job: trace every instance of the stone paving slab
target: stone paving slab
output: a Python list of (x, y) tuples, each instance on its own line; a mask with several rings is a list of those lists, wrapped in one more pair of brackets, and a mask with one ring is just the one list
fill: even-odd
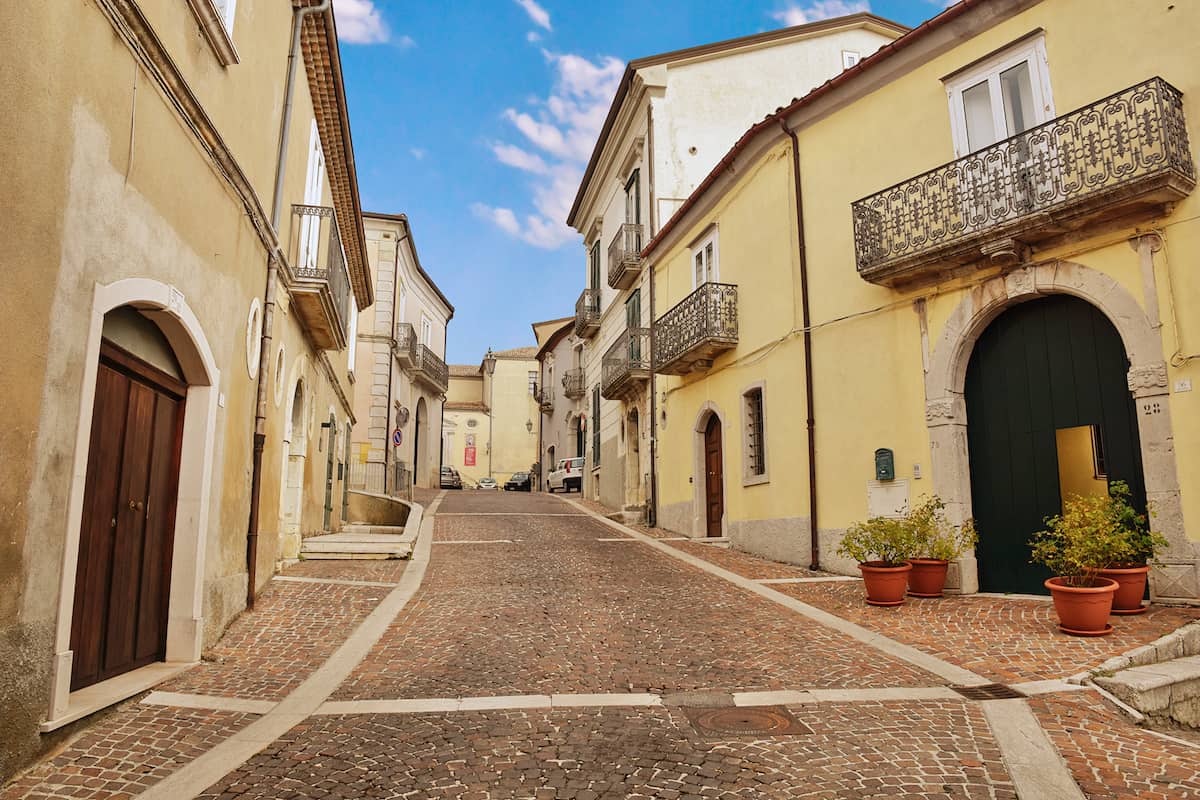
[(1031, 681), (1067, 677), (1095, 666), (1113, 656), (1149, 642), (1200, 616), (1200, 609), (1155, 607), (1141, 616), (1113, 618), (1114, 633), (1104, 638), (1071, 637), (1058, 631), (1053, 605), (1047, 600), (970, 596), (949, 596), (938, 599), (909, 598), (902, 607), (878, 608), (864, 603), (862, 583), (847, 582), (775, 584), (774, 589), (999, 682)]
[(856, 704), (852, 707), (788, 708), (812, 734), (766, 737), (700, 737), (680, 708), (598, 708), (526, 711), (486, 711), (444, 715), (368, 715), (315, 717), (303, 722), (242, 767), (201, 795), (205, 798), (330, 797), (457, 798), (523, 798), (587, 800), (637, 798), (985, 798), (1005, 800), (1016, 798), (978, 707), (960, 702)]
[[(274, 581), (258, 597), (255, 610), (237, 618), (216, 646), (206, 653), (204, 662), (158, 687), (161, 691), (204, 694), (259, 700), (280, 700), (323, 663), (389, 591), (387, 587)], [(364, 569), (357, 574), (372, 574)]]
[(1051, 740), (1065, 759), (1075, 778), (1089, 800), (1193, 800), (1200, 797), (1200, 746), (1174, 742), (1132, 725), (1127, 719), (1091, 691), (1066, 694), (1051, 694), (1029, 699), (1029, 703)]
[(0, 800), (40, 800), (44, 798), (73, 798), (79, 800), (111, 800), (133, 797), (258, 718), (253, 714), (129, 704), (94, 724), (59, 752), (0, 790)]
[(810, 570), (804, 567), (765, 560), (740, 551), (704, 544), (701, 539), (691, 541), (670, 541), (669, 545), (691, 555), (698, 557), (741, 576), (757, 580), (762, 579), (810, 578), (829, 577), (831, 574)]
[(701, 689), (752, 690), (940, 685), (943, 680), (884, 654), (686, 564), (652, 552), (642, 545), (599, 542), (611, 529), (587, 517), (440, 517), (435, 520), (435, 538), (483, 539), (502, 536), (522, 541), (521, 546), (461, 546), (437, 548), (420, 592), (371, 653), (334, 696), (339, 700), (559, 693), (670, 692)]
[(340, 579), (397, 583), (408, 565), (408, 560), (394, 560), (346, 561), (302, 561), (285, 566), (280, 572), (281, 575), (298, 577)]

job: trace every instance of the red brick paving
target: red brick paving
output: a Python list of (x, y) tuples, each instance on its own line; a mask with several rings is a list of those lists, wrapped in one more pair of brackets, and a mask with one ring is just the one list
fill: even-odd
[(601, 799), (636, 798), (1014, 798), (997, 749), (976, 704), (941, 702), (792, 707), (791, 711), (813, 731), (807, 735), (712, 739), (699, 737), (679, 708), (633, 709), (624, 708), (477, 712), (453, 714), (343, 716), (310, 718), (201, 796), (206, 798), (325, 797)]
[(1132, 725), (1098, 696), (1089, 692), (1040, 696), (1029, 701), (1042, 726), (1065, 759), (1074, 777), (1090, 800), (1183, 800), (1200, 797), (1200, 748), (1174, 743)]
[(800, 584), (778, 584), (772, 588), (999, 682), (1012, 682), (1066, 677), (1096, 666), (1111, 657), (1151, 641), (1200, 616), (1200, 609), (1156, 607), (1142, 616), (1113, 618), (1114, 633), (1106, 637), (1090, 638), (1068, 636), (1058, 631), (1056, 614), (1050, 601), (970, 596), (949, 596), (939, 599), (909, 599), (902, 607), (878, 608), (865, 604), (861, 582), (821, 582)]
[(664, 543), (743, 577), (754, 579), (769, 579), (815, 577), (828, 577), (829, 574), (810, 570), (804, 567), (766, 560), (740, 551), (696, 541), (670, 541)]
[(297, 577), (397, 583), (408, 565), (409, 561), (400, 559), (370, 560), (329, 559), (327, 560), (308, 560), (289, 565), (280, 571), (281, 575)]
[(421, 487), (413, 487), (413, 500), (426, 508), (431, 504), (441, 490), (439, 489), (429, 489)]
[(661, 556), (642, 543), (596, 541), (613, 535), (611, 529), (592, 519), (548, 516), (462, 517), (437, 516), (434, 535), (464, 540), (507, 538), (519, 540), (517, 545), (436, 545), (421, 590), (337, 693), (336, 699), (407, 698), (555, 692), (666, 692), (701, 689), (752, 690), (811, 687), (835, 688), (936, 685), (938, 678), (879, 652), (864, 660), (863, 645), (680, 561)]
[(135, 705), (121, 709), (89, 728), (61, 751), (0, 790), (0, 800), (38, 800), (42, 798), (76, 798), (82, 800), (112, 800), (134, 796), (191, 761), (257, 718), (249, 714)]
[(322, 664), (390, 590), (382, 587), (273, 581), (258, 598), (255, 610), (237, 618), (217, 645), (205, 654), (205, 662), (158, 687), (165, 691), (185, 692), (264, 700), (280, 700)]

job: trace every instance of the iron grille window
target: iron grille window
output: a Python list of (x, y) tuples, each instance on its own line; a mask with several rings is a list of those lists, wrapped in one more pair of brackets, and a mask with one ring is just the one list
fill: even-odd
[(536, 395), (537, 391), (537, 381), (538, 373), (535, 371), (528, 371), (528, 387), (530, 395)]
[(747, 392), (744, 396), (746, 411), (747, 437), (747, 454), (749, 474), (753, 476), (760, 476), (766, 473), (765, 437), (763, 391), (760, 387)]
[(600, 386), (596, 385), (593, 389), (592, 416), (590, 421), (592, 441), (593, 463), (593, 467), (597, 467), (601, 464), (600, 453), (600, 428), (599, 424), (600, 410)]

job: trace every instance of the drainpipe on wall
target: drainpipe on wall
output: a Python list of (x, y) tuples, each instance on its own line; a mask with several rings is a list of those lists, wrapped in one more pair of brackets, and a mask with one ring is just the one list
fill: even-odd
[[(254, 427), (250, 509), (248, 523), (246, 556), (248, 579), (246, 605), (247, 611), (254, 608), (259, 527), (263, 452), (265, 447), (267, 399), (266, 384), (268, 374), (279, 259), (283, 257), (276, 246), (276, 252), (269, 253), (264, 298)], [(300, 31), (304, 18), (310, 14), (324, 12), (331, 8), (332, 0), (323, 0), (321, 5), (293, 10), (293, 24), (287, 66), (285, 97), (281, 120), (272, 209), (272, 226), (277, 238), (281, 223), (283, 186), (290, 119), (294, 92), (296, 55), (300, 45)]]
[(802, 189), (797, 136), (782, 117), (779, 121), (784, 132), (790, 137), (792, 149), (792, 161), (796, 202), (796, 221), (800, 276), (804, 358), (809, 492), (811, 569), (820, 570), (817, 489), (817, 475), (811, 330)]
[[(648, 270), (649, 292), (649, 334), (650, 366), (649, 379), (650, 401), (650, 469), (649, 506), (647, 516), (647, 525), (652, 528), (657, 527), (657, 415), (655, 357), (655, 283), (652, 265)], [(648, 218), (651, 231), (648, 241), (653, 239), (656, 232), (654, 222), (656, 217), (654, 179), (654, 154), (652, 105), (647, 106), (647, 143), (646, 147), (648, 172), (649, 213)]]

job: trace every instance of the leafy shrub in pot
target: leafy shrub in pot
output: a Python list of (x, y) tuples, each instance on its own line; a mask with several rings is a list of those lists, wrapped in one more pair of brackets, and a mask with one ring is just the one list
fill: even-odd
[(948, 520), (945, 514), (945, 504), (938, 496), (933, 495), (905, 514), (904, 520), (909, 527), (913, 546), (912, 569), (908, 576), (909, 594), (918, 597), (940, 597), (943, 593), (949, 562), (961, 557), (963, 553), (974, 547), (979, 538), (972, 519), (956, 526)]
[(903, 604), (908, 575), (913, 566), (907, 560), (912, 556), (914, 546), (911, 528), (904, 519), (877, 517), (851, 525), (847, 530), (837, 550), (839, 555), (858, 561), (866, 585), (867, 601), (871, 605), (892, 606)]
[(1101, 576), (1117, 581), (1118, 588), (1114, 596), (1112, 614), (1123, 615), (1143, 613), (1149, 607), (1141, 605), (1145, 592), (1150, 565), (1154, 560), (1157, 552), (1169, 544), (1163, 535), (1151, 530), (1146, 515), (1140, 513), (1132, 506), (1130, 489), (1125, 482), (1117, 481), (1109, 485), (1109, 496), (1112, 513), (1130, 548), (1130, 554), (1126, 560), (1112, 564), (1100, 571)]

